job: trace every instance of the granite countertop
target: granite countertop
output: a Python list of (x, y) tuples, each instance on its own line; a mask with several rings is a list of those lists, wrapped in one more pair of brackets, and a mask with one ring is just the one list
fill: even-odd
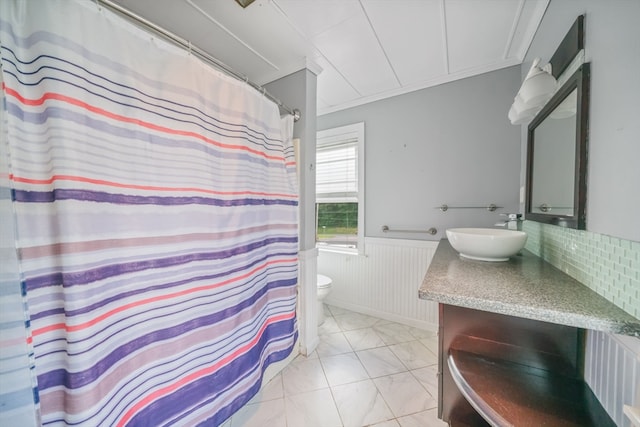
[(527, 250), (505, 262), (489, 262), (477, 261), (461, 258), (446, 239), (442, 239), (439, 244), (419, 291), (419, 297), (441, 303), (582, 328), (640, 337), (640, 320), (632, 316), (606, 299)]

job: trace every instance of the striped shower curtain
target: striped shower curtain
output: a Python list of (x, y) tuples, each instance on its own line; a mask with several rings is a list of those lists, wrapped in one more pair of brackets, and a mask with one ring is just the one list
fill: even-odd
[(15, 422), (35, 408), (35, 423), (46, 425), (120, 426), (219, 425), (258, 392), (266, 366), (288, 357), (296, 343), (297, 225), (297, 194), (290, 118), (282, 128), (277, 106), (251, 88), (208, 67), (188, 53), (155, 38), (89, 0), (1, 0), (0, 5), (0, 37), (2, 60), (2, 188), (3, 254), (14, 254), (15, 268), (1, 276), (0, 302), (4, 308), (0, 325), (3, 350), (0, 372), (0, 420)]

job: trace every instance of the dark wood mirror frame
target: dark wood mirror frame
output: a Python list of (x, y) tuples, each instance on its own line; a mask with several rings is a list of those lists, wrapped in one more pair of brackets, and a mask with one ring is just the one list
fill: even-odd
[[(572, 228), (584, 230), (586, 226), (586, 203), (587, 193), (586, 189), (588, 130), (590, 67), (589, 63), (584, 63), (580, 67), (557, 92), (533, 120), (528, 128), (526, 191), (525, 219)], [(576, 134), (574, 172), (574, 190), (573, 215), (560, 215), (552, 213), (541, 213), (533, 212), (532, 207), (533, 183), (533, 164), (535, 145), (535, 130), (567, 97), (572, 91), (577, 89)]]

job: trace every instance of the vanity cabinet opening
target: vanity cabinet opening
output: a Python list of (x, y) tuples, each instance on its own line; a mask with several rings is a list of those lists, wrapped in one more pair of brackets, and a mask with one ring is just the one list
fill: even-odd
[(584, 329), (487, 312), (440, 303), (439, 384), (439, 416), (453, 426), (494, 426), (615, 427), (613, 422), (583, 379)]

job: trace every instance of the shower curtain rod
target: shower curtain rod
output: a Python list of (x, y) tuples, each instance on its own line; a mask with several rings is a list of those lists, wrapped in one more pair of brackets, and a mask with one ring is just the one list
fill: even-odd
[(294, 117), (294, 121), (298, 121), (301, 116), (299, 109), (292, 109), (284, 104), (277, 98), (272, 95), (263, 87), (249, 80), (248, 77), (234, 70), (230, 67), (196, 46), (192, 45), (191, 42), (184, 39), (139, 15), (117, 4), (110, 0), (95, 0), (97, 5), (101, 5), (131, 20), (149, 30), (161, 36), (167, 40), (185, 49), (199, 57), (202, 60), (231, 76), (239, 80), (244, 82), (260, 92), (268, 99), (277, 104), (283, 110)]

